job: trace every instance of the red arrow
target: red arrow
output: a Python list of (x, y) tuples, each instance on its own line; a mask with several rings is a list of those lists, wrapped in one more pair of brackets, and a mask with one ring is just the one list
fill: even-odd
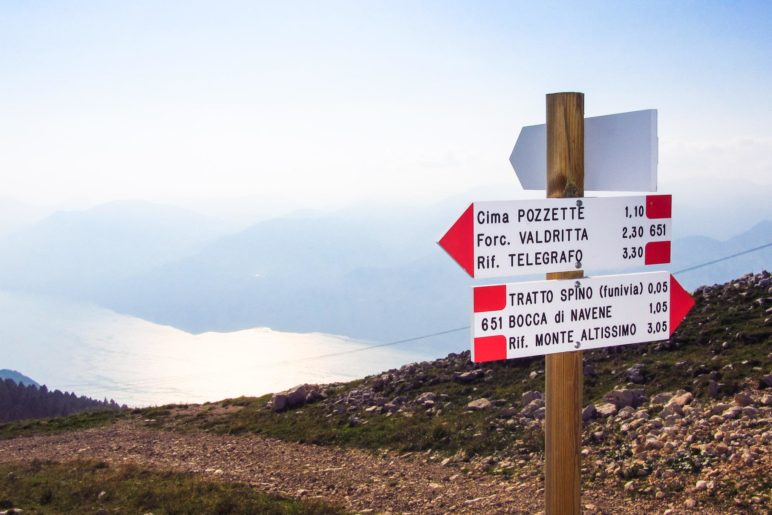
[(671, 336), (694, 305), (695, 301), (687, 291), (680, 285), (672, 274), (670, 276), (670, 334)]
[(439, 245), (471, 276), (474, 277), (474, 250), (473, 246), (474, 218), (474, 204), (471, 204), (467, 209), (439, 241)]

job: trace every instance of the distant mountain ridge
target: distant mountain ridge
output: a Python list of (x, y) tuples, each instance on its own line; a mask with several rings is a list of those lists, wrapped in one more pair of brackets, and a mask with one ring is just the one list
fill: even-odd
[(19, 384), (24, 385), (30, 385), (40, 387), (39, 383), (28, 377), (16, 371), (7, 369), (0, 369), (0, 380), (9, 379)]
[(60, 295), (81, 300), (92, 300), (115, 281), (133, 276), (188, 255), (224, 232), (217, 221), (186, 210), (141, 201), (121, 201), (98, 206), (84, 211), (60, 211), (1, 239), (3, 251), (0, 255), (0, 288), (30, 292)]
[[(185, 210), (141, 202), (115, 203), (80, 212), (55, 214), (0, 241), (0, 289), (55, 295), (93, 303), (112, 310), (195, 333), (265, 327), (287, 332), (324, 332), (368, 341), (389, 342), (464, 326), (468, 323), (471, 280), (435, 243), (468, 203), (461, 196), (431, 206), (411, 207), (360, 206), (327, 215), (305, 212), (259, 222), (232, 234), (215, 220)], [(677, 271), (727, 256), (771, 241), (772, 222), (765, 219), (744, 233), (724, 241), (694, 236), (674, 240), (672, 264), (656, 268)], [(772, 247), (678, 275), (687, 288), (721, 282), (746, 273), (771, 268)], [(437, 343), (445, 353), (449, 341), (465, 346), (468, 335), (461, 331)], [(607, 271), (587, 269), (586, 273), (597, 275)]]
[[(712, 238), (692, 236), (676, 240), (673, 244), (672, 264), (669, 268), (674, 271), (691, 268), (712, 261), (721, 259), (772, 242), (772, 221), (766, 220), (755, 225), (747, 231), (723, 242)], [(690, 271), (686, 271), (679, 275), (679, 281), (688, 288), (692, 289), (704, 285), (717, 284), (725, 282), (744, 273), (757, 272), (772, 268), (772, 245), (763, 249), (738, 256)]]

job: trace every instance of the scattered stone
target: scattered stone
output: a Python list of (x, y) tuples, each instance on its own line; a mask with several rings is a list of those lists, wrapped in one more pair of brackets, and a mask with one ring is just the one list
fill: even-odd
[(515, 416), (518, 412), (515, 408), (511, 407), (506, 407), (499, 411), (498, 416), (498, 418), (507, 419), (509, 419)]
[(656, 439), (652, 438), (646, 440), (644, 446), (646, 450), (658, 450), (663, 448), (664, 447), (664, 443)]
[(471, 410), (476, 411), (484, 410), (489, 408), (493, 405), (489, 400), (484, 398), (480, 398), (469, 402), (466, 408)]
[(595, 406), (595, 410), (597, 414), (601, 417), (607, 417), (615, 415), (617, 411), (617, 406), (613, 403), (603, 403)]
[(762, 376), (760, 381), (761, 385), (766, 386), (764, 387), (772, 388), (772, 372), (771, 374), (767, 374)]
[(754, 418), (758, 416), (759, 412), (755, 407), (751, 406), (747, 406), (743, 408), (742, 409), (742, 416), (745, 418)]
[(640, 363), (637, 363), (627, 369), (625, 373), (627, 380), (636, 384), (643, 384), (645, 381), (644, 369), (644, 365)]
[(743, 392), (739, 392), (734, 396), (734, 400), (735, 404), (742, 407), (749, 406), (752, 402), (752, 398), (747, 393)]
[(631, 389), (623, 388), (619, 388), (611, 391), (604, 396), (604, 400), (614, 404), (618, 409), (629, 406), (636, 407), (640, 406), (645, 400), (643, 389), (635, 388)]
[(273, 394), (270, 404), (271, 409), (275, 412), (281, 412), (291, 408), (299, 407), (309, 402), (313, 402), (324, 397), (319, 390), (319, 387), (315, 385), (302, 384), (285, 391)]
[(422, 404), (427, 401), (434, 401), (437, 399), (437, 395), (433, 392), (424, 392), (416, 397), (415, 401), (420, 404)]
[(533, 417), (535, 412), (545, 406), (545, 401), (541, 398), (535, 398), (529, 402), (520, 412), (520, 414), (526, 417)]
[(719, 388), (719, 383), (715, 380), (714, 379), (710, 379), (708, 383), (708, 393), (709, 397), (714, 398), (714, 399), (718, 397), (720, 386)]
[(594, 404), (588, 404), (582, 411), (582, 421), (586, 423), (587, 422), (594, 418), (597, 413), (596, 408)]
[(484, 376), (483, 370), (479, 369), (459, 374), (453, 377), (457, 382), (466, 383), (470, 383), (476, 381)]
[(270, 402), (271, 409), (275, 412), (282, 412), (288, 408), (288, 396), (283, 393), (275, 393), (272, 397), (271, 404)]
[(533, 390), (525, 392), (521, 395), (521, 400), (523, 405), (527, 405), (532, 401), (536, 399), (544, 399), (544, 394), (539, 391)]
[(659, 405), (664, 405), (675, 395), (671, 392), (663, 392), (655, 395), (651, 398), (650, 403), (654, 405), (658, 404)]
[(671, 398), (667, 405), (670, 406), (676, 405), (675, 406), (683, 407), (691, 403), (694, 398), (693, 394), (690, 392), (686, 392), (675, 396)]

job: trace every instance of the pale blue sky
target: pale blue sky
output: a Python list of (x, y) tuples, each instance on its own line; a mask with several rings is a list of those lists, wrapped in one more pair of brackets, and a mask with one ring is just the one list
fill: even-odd
[(544, 94), (563, 90), (584, 91), (588, 116), (648, 108), (659, 108), (660, 184), (688, 179), (706, 182), (721, 176), (772, 188), (772, 1), (576, 2), (397, 1), (380, 2), (171, 2), (149, 1), (113, 2), (3, 0), (0, 4), (0, 193), (29, 202), (91, 204), (125, 198), (171, 201), (263, 195), (309, 206), (340, 205), (367, 199), (431, 199), (490, 184), (515, 182), (507, 159), (521, 126), (544, 122)]

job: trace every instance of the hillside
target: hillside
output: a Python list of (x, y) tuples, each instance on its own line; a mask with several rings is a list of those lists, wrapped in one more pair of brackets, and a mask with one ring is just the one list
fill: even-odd
[(7, 369), (2, 369), (0, 372), (0, 380), (9, 379), (23, 385), (27, 385), (40, 386), (37, 382), (30, 378), (16, 371)]
[[(297, 216), (266, 221), (213, 242), (196, 253), (118, 283), (96, 302), (123, 313), (197, 333), (213, 330), (230, 331), (259, 326), (294, 332), (325, 332), (373, 342), (388, 342), (460, 326), (458, 320), (466, 320), (471, 280), (435, 243), (455, 213), (448, 208), (445, 220), (424, 210), (412, 211), (410, 216), (384, 220), (367, 213), (308, 218)], [(686, 269), (770, 242), (772, 222), (763, 221), (737, 236), (724, 240), (694, 236), (674, 240), (671, 270)], [(759, 272), (772, 261), (772, 246), (761, 250), (678, 275), (687, 288), (727, 281), (745, 271)], [(428, 342), (437, 357), (465, 346), (465, 334)], [(424, 239), (397, 243), (394, 235), (418, 233)], [(608, 271), (592, 270), (594, 276)]]
[(59, 211), (4, 236), (0, 233), (0, 244), (4, 250), (0, 257), (0, 288), (31, 293), (51, 294), (68, 298), (91, 301), (113, 288), (115, 282), (131, 277), (188, 255), (224, 232), (223, 223), (186, 210), (142, 201), (118, 201), (79, 211)]
[[(0, 425), (0, 439), (59, 432), (108, 423), (107, 427), (88, 430), (89, 445), (81, 452), (79, 433), (35, 437), (23, 445), (24, 455), (67, 461), (76, 451), (84, 458), (136, 462), (148, 467), (192, 471), (223, 481), (249, 481), (260, 490), (282, 495), (326, 500), (350, 510), (491, 513), (538, 511), (543, 492), (543, 358), (532, 358), (474, 366), (465, 352), (429, 362), (411, 364), (350, 383), (305, 386), (260, 398), (241, 398), (200, 405), (162, 407), (74, 419)], [(696, 306), (670, 340), (585, 352), (583, 459), (583, 501), (586, 512), (617, 513), (670, 509), (719, 514), (737, 510), (763, 512), (772, 506), (769, 470), (772, 465), (769, 428), (772, 421), (772, 347), (772, 276), (766, 272), (695, 290)], [(20, 459), (18, 439), (14, 448), (4, 459)]]

